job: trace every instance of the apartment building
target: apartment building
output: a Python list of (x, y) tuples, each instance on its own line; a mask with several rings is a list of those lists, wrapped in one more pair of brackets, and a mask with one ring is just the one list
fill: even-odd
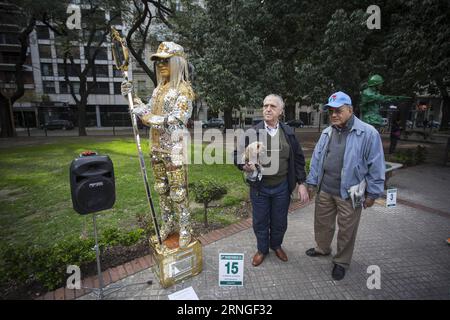
[[(4, 2), (0, 2), (0, 82), (2, 94), (8, 99), (16, 92), (17, 88), (15, 76), (15, 66), (19, 59), (21, 48), (19, 40), (20, 28), (10, 16), (19, 14), (18, 9), (12, 4)], [(30, 99), (34, 91), (34, 81), (31, 63), (31, 57), (28, 55), (23, 67), (25, 96)], [(14, 112), (15, 122), (19, 124), (24, 123), (24, 119), (28, 117), (28, 122), (32, 125), (36, 125), (36, 117), (28, 105), (24, 105), (19, 112)], [(7, 106), (11, 108), (12, 106)]]
[[(58, 36), (45, 25), (37, 25), (34, 32), (30, 36), (30, 50), (35, 88), (35, 93), (37, 100), (32, 102), (38, 110), (39, 124), (52, 119), (63, 119), (72, 120), (76, 125), (77, 119), (76, 115), (77, 110), (75, 101), (70, 93), (70, 88), (65, 79), (65, 73), (62, 47), (59, 45)], [(96, 85), (94, 91), (89, 95), (87, 106), (87, 126), (115, 126), (130, 125), (127, 102), (121, 94), (120, 87), (123, 77), (121, 71), (115, 69), (110, 46), (107, 41), (100, 47), (95, 61), (96, 67)], [(79, 79), (77, 73), (84, 69), (87, 62), (87, 55), (86, 48), (83, 43), (72, 43), (71, 52), (74, 58), (74, 65), (69, 64), (68, 69), (69, 80), (73, 84), (75, 93), (79, 91)], [(88, 84), (93, 82), (92, 72), (88, 76)], [(116, 25), (117, 29), (122, 29), (121, 22), (117, 21)], [(109, 20), (109, 13), (105, 12), (105, 18)], [(132, 68), (129, 74), (132, 75)]]
[[(29, 37), (29, 45), (26, 62), (24, 66), (25, 80), (25, 93), (23, 97), (14, 103), (13, 109), (16, 127), (38, 127), (49, 120), (60, 119), (71, 120), (77, 126), (77, 108), (65, 78), (63, 51), (57, 34), (39, 21)], [(105, 41), (100, 47), (95, 61), (97, 82), (94, 91), (88, 96), (87, 111), (87, 126), (131, 126), (127, 100), (121, 95), (120, 86), (123, 79), (122, 72), (115, 68), (109, 41)], [(18, 25), (1, 23), (0, 37), (0, 81), (2, 89), (10, 89), (14, 91), (15, 83), (14, 72), (20, 49), (18, 38), (20, 30)], [(86, 47), (83, 43), (71, 42), (71, 52), (74, 58), (75, 65), (69, 65), (68, 73), (75, 92), (79, 92), (79, 78), (75, 75), (84, 68), (87, 62), (86, 55)], [(153, 90), (153, 83), (141, 68), (131, 59), (130, 77), (137, 76), (133, 80), (138, 95), (145, 101)], [(119, 18), (112, 22), (116, 29), (126, 34), (126, 30)], [(8, 3), (0, 3), (0, 8), (4, 8), (5, 14), (12, 14)], [(105, 21), (109, 21), (110, 13), (103, 10)], [(146, 47), (145, 54), (149, 59), (151, 49)], [(91, 72), (88, 76), (88, 83), (93, 82), (93, 76)], [(79, 4), (81, 1), (73, 1)]]

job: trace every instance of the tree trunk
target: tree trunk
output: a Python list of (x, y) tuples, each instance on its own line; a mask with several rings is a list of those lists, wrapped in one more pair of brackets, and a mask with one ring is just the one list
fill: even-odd
[(441, 125), (439, 130), (442, 131), (448, 130), (449, 126), (448, 127), (448, 122), (450, 121), (449, 117), (450, 105), (450, 96), (448, 95), (447, 88), (444, 86), (439, 86), (439, 89), (443, 100), (442, 107), (442, 114)]
[(226, 129), (230, 129), (232, 128), (233, 120), (232, 113), (232, 109), (226, 108), (228, 109), (224, 109), (224, 117), (225, 127)]
[(78, 105), (78, 122), (79, 132), (79, 136), (87, 136), (86, 127), (86, 111), (87, 97), (81, 97), (80, 101)]
[(15, 65), (15, 83), (17, 88), (13, 95), (8, 100), (0, 93), (0, 100), (1, 134), (0, 132), (1, 137), (13, 137), (17, 136), (14, 124), (13, 107), (14, 102), (21, 98), (24, 94), (24, 87), (23, 66), (27, 58), (28, 46), (29, 46), (28, 41), (29, 34), (33, 31), (36, 21), (34, 15), (28, 21), (26, 26), (19, 35), (18, 39), (21, 45), (19, 54), (19, 58)]
[(410, 108), (410, 104), (408, 103), (400, 103), (399, 105), (399, 109), (400, 125), (403, 129), (403, 132), (405, 132), (407, 128), (406, 121), (409, 119), (407, 119)]
[(192, 120), (194, 121), (198, 120), (197, 113), (198, 115), (198, 102), (196, 101), (193, 102), (193, 107), (191, 117)]
[(11, 137), (15, 137), (17, 133), (13, 129), (13, 127), (11, 121), (11, 110), (8, 99), (7, 100), (4, 96), (0, 95), (0, 115), (1, 131), (0, 135), (2, 138)]
[(202, 100), (200, 99), (201, 98), (197, 99), (197, 104), (196, 102), (197, 108), (195, 116), (195, 120), (199, 120), (199, 115), (201, 110), (203, 106)]
[(204, 225), (207, 229), (208, 225), (207, 212), (207, 210), (208, 204), (206, 203), (204, 203)]
[(295, 119), (295, 105), (287, 104), (285, 104), (284, 117), (285, 118), (281, 121), (286, 121)]

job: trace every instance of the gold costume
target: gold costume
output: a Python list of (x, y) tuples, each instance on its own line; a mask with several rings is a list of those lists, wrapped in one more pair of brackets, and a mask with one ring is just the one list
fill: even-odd
[[(148, 104), (144, 105), (140, 100), (136, 99), (137, 105), (133, 111), (142, 121), (146, 125), (151, 127), (150, 134), (151, 150), (150, 154), (152, 167), (155, 180), (155, 190), (158, 194), (162, 219), (160, 234), (163, 241), (176, 229), (176, 219), (178, 219), (179, 231), (179, 247), (186, 247), (191, 242), (191, 231), (189, 207), (187, 188), (187, 168), (184, 162), (186, 151), (183, 147), (183, 136), (180, 130), (186, 129), (187, 120), (191, 117), (194, 94), (189, 82), (181, 80), (177, 88), (173, 87), (173, 83), (169, 81), (160, 83), (154, 90)], [(163, 42), (154, 56), (167, 56), (171, 57), (182, 51), (182, 47), (171, 42)]]

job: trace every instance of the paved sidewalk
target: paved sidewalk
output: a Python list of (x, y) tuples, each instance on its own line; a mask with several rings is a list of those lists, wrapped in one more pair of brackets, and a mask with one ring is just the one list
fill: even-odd
[[(115, 283), (124, 285), (154, 280), (152, 285), (129, 286), (107, 296), (107, 299), (126, 299), (167, 300), (169, 294), (192, 285), (200, 300), (220, 300), (247, 299), (253, 300), (290, 299), (450, 299), (450, 247), (444, 241), (450, 234), (450, 217), (433, 214), (401, 204), (394, 208), (388, 209), (376, 203), (372, 208), (363, 211), (352, 264), (343, 281), (333, 281), (331, 277), (331, 257), (311, 258), (303, 253), (314, 244), (313, 225), (313, 217), (314, 203), (306, 207), (296, 210), (289, 215), (289, 224), (284, 243), (284, 247), (289, 257), (289, 262), (281, 262), (272, 251), (261, 266), (255, 268), (251, 264), (251, 259), (255, 251), (256, 244), (252, 229), (250, 228), (205, 246), (203, 252), (204, 264), (202, 274), (167, 289), (161, 288), (151, 269), (144, 270)], [(220, 252), (240, 252), (245, 254), (244, 287), (218, 287), (218, 256)], [(369, 276), (366, 269), (372, 265), (378, 265), (381, 271), (381, 289), (368, 289), (366, 284)], [(96, 299), (92, 293), (79, 299)]]
[(388, 185), (397, 188), (398, 192), (397, 197), (438, 210), (446, 212), (450, 215), (450, 167), (448, 167), (425, 164), (394, 171), (393, 177), (388, 181)]

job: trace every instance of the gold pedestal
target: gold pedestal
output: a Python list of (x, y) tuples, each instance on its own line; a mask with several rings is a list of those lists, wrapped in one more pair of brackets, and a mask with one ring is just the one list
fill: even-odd
[(169, 287), (181, 281), (198, 274), (202, 271), (202, 246), (198, 240), (192, 241), (186, 248), (180, 248), (178, 244), (179, 234), (172, 234), (160, 246), (154, 237), (152, 238), (151, 245), (153, 249), (153, 254), (156, 262), (154, 268), (155, 273), (159, 279), (160, 283), (163, 288)]

